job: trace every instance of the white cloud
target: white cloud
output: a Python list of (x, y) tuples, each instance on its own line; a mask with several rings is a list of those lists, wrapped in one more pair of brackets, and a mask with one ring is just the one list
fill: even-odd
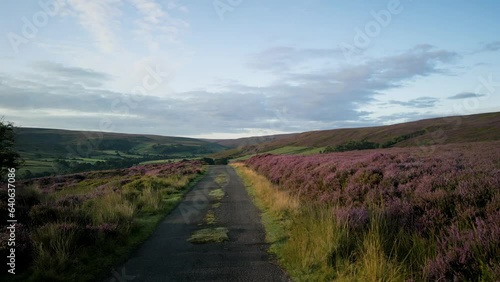
[[(186, 29), (190, 26), (187, 22), (179, 18), (174, 17), (168, 12), (158, 3), (152, 0), (130, 0), (131, 4), (135, 7), (142, 17), (135, 21), (136, 27), (135, 32), (141, 40), (144, 40), (150, 51), (157, 51), (161, 49), (161, 42), (165, 40), (170, 43), (174, 42), (178, 42), (181, 31)], [(174, 2), (171, 2), (167, 5), (172, 9), (177, 8), (176, 4), (171, 4)]]
[(163, 8), (159, 4), (154, 1), (148, 0), (130, 0), (133, 4), (142, 14), (144, 16), (143, 21), (152, 24), (159, 24), (166, 14), (163, 10)]
[(80, 24), (91, 34), (100, 50), (107, 52), (112, 52), (116, 48), (117, 42), (115, 31), (119, 26), (118, 18), (121, 14), (119, 7), (123, 2), (120, 0), (102, 0), (98, 1), (76, 0), (68, 0), (68, 4), (75, 13), (78, 18)]
[[(375, 101), (374, 97), (387, 90), (399, 87), (406, 81), (421, 77), (443, 72), (443, 65), (452, 61), (456, 56), (454, 52), (432, 49), (422, 50), (413, 49), (399, 54), (370, 60), (363, 63), (328, 69), (319, 69), (314, 72), (287, 74), (270, 85), (259, 87), (253, 87), (229, 81), (227, 86), (218, 91), (196, 91), (177, 93), (173, 95), (147, 95), (139, 97), (126, 93), (85, 87), (74, 82), (58, 82), (59, 76), (65, 77), (71, 74), (85, 80), (98, 81), (105, 81), (109, 78), (105, 73), (63, 65), (45, 63), (34, 66), (59, 74), (51, 77), (35, 74), (27, 81), (18, 75), (16, 80), (11, 76), (0, 76), (0, 89), (6, 107), (28, 112), (34, 109), (53, 109), (88, 113), (84, 122), (75, 121), (75, 128), (88, 127), (92, 119), (96, 128), (99, 124), (99, 119), (105, 118), (107, 113), (137, 116), (126, 123), (118, 116), (112, 118), (117, 131), (132, 132), (145, 132), (149, 128), (158, 134), (191, 135), (207, 136), (213, 132), (228, 133), (237, 136), (274, 132), (292, 132), (348, 126), (360, 126), (373, 125), (374, 121), (367, 118), (372, 112), (363, 107)], [(433, 109), (438, 100), (431, 97), (422, 97), (407, 101), (389, 101), (397, 107), (405, 106), (405, 112), (417, 109)], [(151, 65), (152, 60), (137, 61), (136, 71), (142, 70), (144, 65)], [(45, 116), (36, 120), (42, 124), (54, 121), (52, 116)], [(169, 79), (167, 74), (164, 81), (167, 85)], [(169, 69), (160, 69), (168, 73)], [(384, 121), (376, 120), (379, 124)], [(133, 105), (128, 107), (129, 101)]]
[[(162, 44), (176, 43), (180, 41), (180, 36), (183, 30), (189, 28), (189, 23), (182, 19), (173, 15), (176, 12), (184, 12), (188, 11), (187, 7), (180, 5), (175, 2), (166, 3), (168, 12), (160, 2), (152, 0), (101, 0), (97, 1), (77, 0), (68, 0), (62, 15), (71, 15), (77, 18), (80, 25), (87, 30), (94, 40), (97, 47), (102, 51), (106, 53), (116, 52), (120, 44), (120, 40), (129, 40), (129, 38), (121, 38), (120, 35), (124, 30), (124, 24), (129, 22), (135, 25), (134, 32), (139, 40), (148, 47), (150, 52), (156, 52), (162, 50)], [(123, 5), (126, 1), (135, 9), (136, 14), (124, 10), (127, 6)]]

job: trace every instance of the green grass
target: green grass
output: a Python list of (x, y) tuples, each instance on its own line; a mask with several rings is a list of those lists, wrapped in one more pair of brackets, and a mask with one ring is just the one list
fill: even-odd
[(225, 192), (221, 189), (217, 189), (210, 191), (208, 195), (212, 198), (218, 201), (222, 200), (223, 196), (224, 198)]
[(132, 222), (135, 216), (137, 205), (136, 203), (128, 201), (123, 193), (106, 193), (105, 195), (98, 197), (87, 202), (85, 208), (89, 214), (93, 225), (110, 224), (117, 224), (119, 227), (124, 229), (123, 232), (127, 234), (132, 225)]
[[(143, 156), (136, 154), (129, 154), (129, 153), (118, 150), (100, 150), (101, 154), (102, 152), (104, 156), (120, 157), (131, 158), (140, 158)], [(117, 153), (118, 151), (118, 155)]]
[(219, 243), (228, 240), (229, 238), (227, 234), (228, 233), (228, 229), (224, 227), (219, 227), (215, 228), (211, 228), (203, 229), (194, 232), (188, 240), (188, 242), (195, 244), (215, 243)]
[(61, 190), (57, 191), (53, 194), (57, 199), (63, 196), (76, 195), (81, 195), (89, 193), (93, 191), (98, 187), (102, 185), (107, 185), (111, 186), (118, 185), (119, 178), (94, 178), (90, 179), (86, 179), (78, 183), (68, 186)]
[(55, 162), (51, 160), (49, 160), (45, 161), (45, 158), (40, 160), (31, 159), (27, 159), (23, 165), (17, 172), (21, 174), (28, 170), (29, 170), (33, 173), (39, 173), (49, 171), (53, 171), (54, 169)]
[(188, 157), (184, 158), (177, 158), (165, 159), (159, 160), (145, 161), (140, 163), (141, 165), (146, 164), (158, 164), (171, 162), (175, 162), (180, 161), (185, 159), (188, 160), (197, 159), (195, 158)]
[(101, 161), (105, 161), (105, 159), (93, 158), (78, 158), (74, 161), (86, 163), (95, 163)]
[[(314, 147), (294, 146), (285, 146), (283, 147), (259, 153), (262, 154), (281, 154), (292, 155), (290, 154), (305, 155), (318, 154), (322, 152), (325, 148), (326, 147), (317, 147), (319, 148)], [(257, 154), (250, 154), (232, 159), (232, 161), (244, 161), (256, 155)]]
[(74, 229), (65, 230), (60, 228), (60, 225), (56, 223), (49, 223), (35, 230), (32, 235), (32, 239), (35, 243), (34, 250), (36, 254), (36, 257), (33, 268), (36, 273), (44, 273), (44, 276), (48, 278), (57, 278), (59, 272), (64, 271), (67, 266), (67, 262), (71, 260), (76, 251), (77, 231)]
[(232, 161), (244, 161), (251, 158), (252, 157), (256, 155), (257, 154), (248, 154), (250, 155), (246, 155), (232, 159)]
[(264, 152), (264, 153), (275, 154), (311, 154), (315, 152), (319, 153), (321, 150), (321, 148), (314, 148), (299, 146), (286, 146), (280, 148)]
[(215, 224), (217, 222), (216, 219), (214, 211), (210, 210), (209, 210), (205, 216), (204, 218), (204, 222), (209, 225)]
[(155, 160), (142, 162), (140, 163), (141, 165), (148, 164), (155, 164), (166, 163), (174, 161), (176, 161), (176, 159), (165, 159), (163, 160)]

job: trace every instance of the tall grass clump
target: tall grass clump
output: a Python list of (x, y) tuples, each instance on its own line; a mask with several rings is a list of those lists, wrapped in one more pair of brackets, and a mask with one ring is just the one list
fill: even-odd
[(42, 226), (33, 231), (31, 238), (34, 243), (35, 260), (33, 266), (35, 273), (40, 279), (55, 280), (60, 280), (60, 273), (64, 272), (68, 266), (74, 263), (73, 258), (76, 251), (77, 243), (79, 234), (76, 225), (65, 223), (49, 223)]
[(284, 264), (290, 271), (292, 276), (297, 277), (305, 281), (324, 281), (332, 278), (335, 270), (331, 267), (334, 262), (334, 253), (342, 248), (341, 244), (345, 241), (346, 235), (342, 229), (337, 229), (331, 207), (325, 207), (321, 208), (312, 206), (306, 206), (300, 208), (298, 212), (294, 214), (291, 219), (292, 223), (287, 229), (289, 237), (283, 247), (282, 252), (282, 256)]
[(93, 225), (110, 224), (116, 224), (123, 233), (129, 232), (131, 227), (136, 209), (135, 205), (127, 200), (122, 194), (118, 192), (108, 193), (101, 197), (93, 199), (86, 203), (87, 205), (87, 210), (91, 217)]
[(161, 194), (158, 190), (154, 189), (151, 187), (146, 187), (141, 193), (138, 199), (138, 204), (137, 204), (139, 208), (142, 212), (146, 212), (153, 213), (158, 211), (160, 207), (160, 205), (162, 201)]
[[(337, 277), (338, 280), (354, 281), (405, 281), (405, 270), (398, 262), (397, 256), (398, 240), (401, 234), (392, 230), (388, 229), (386, 224), (382, 218), (375, 214), (371, 214), (368, 229), (360, 234), (351, 234), (347, 240), (355, 247), (337, 257), (343, 263), (342, 267), (336, 267)], [(348, 232), (349, 226), (338, 227)]]

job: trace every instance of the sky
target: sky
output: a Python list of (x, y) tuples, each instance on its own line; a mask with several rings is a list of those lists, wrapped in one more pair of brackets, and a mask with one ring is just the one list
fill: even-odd
[(435, 117), (500, 111), (500, 1), (445, 0), (441, 1), (384, 0), (364, 1), (316, 0), (60, 0), (21, 1), (4, 0), (0, 4), (0, 117), (21, 127), (37, 127), (211, 138), (230, 138), (327, 129), (384, 125)]

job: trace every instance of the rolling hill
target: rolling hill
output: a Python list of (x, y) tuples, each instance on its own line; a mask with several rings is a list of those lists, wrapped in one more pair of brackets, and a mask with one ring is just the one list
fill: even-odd
[[(125, 167), (138, 162), (153, 160), (197, 157), (227, 149), (221, 145), (206, 141), (190, 138), (149, 135), (114, 133), (35, 128), (16, 128), (16, 147), (25, 161), (21, 171), (25, 172), (29, 170), (30, 174), (41, 175), (48, 173), (61, 173), (61, 166), (75, 166), (80, 163), (80, 170), (90, 170), (97, 162), (108, 162), (108, 166), (101, 164), (101, 168), (114, 167)], [(109, 164), (114, 161), (115, 165)], [(74, 172), (70, 170), (65, 172)]]
[(383, 147), (399, 147), (422, 146), (437, 144), (442, 144), (500, 140), (500, 112), (428, 119), (385, 126), (338, 129), (306, 132), (292, 135), (257, 144), (215, 153), (213, 157), (223, 157), (236, 158), (257, 153), (262, 153), (266, 152), (292, 154), (296, 153), (303, 154), (315, 152), (322, 148), (339, 146), (350, 141), (366, 141), (375, 143)]
[(265, 142), (273, 141), (274, 140), (278, 140), (290, 137), (295, 135), (298, 133), (291, 133), (289, 134), (282, 134), (262, 136), (248, 137), (241, 138), (235, 139), (201, 139), (203, 140), (221, 145), (226, 147), (233, 148), (255, 145)]
[(190, 138), (149, 135), (113, 133), (32, 128), (16, 128), (16, 146), (26, 162), (21, 172), (29, 171), (35, 175), (50, 173), (54, 174), (79, 170), (103, 169), (118, 167), (126, 167), (136, 163), (152, 162), (157, 160), (191, 158), (209, 155), (214, 158), (228, 158), (237, 159), (246, 158), (257, 153), (290, 154), (313, 154), (334, 148), (338, 148), (350, 143), (363, 142), (382, 148), (393, 147), (427, 146), (426, 145), (500, 140), (500, 112), (428, 119), (386, 126), (338, 129), (235, 139), (203, 140)]

